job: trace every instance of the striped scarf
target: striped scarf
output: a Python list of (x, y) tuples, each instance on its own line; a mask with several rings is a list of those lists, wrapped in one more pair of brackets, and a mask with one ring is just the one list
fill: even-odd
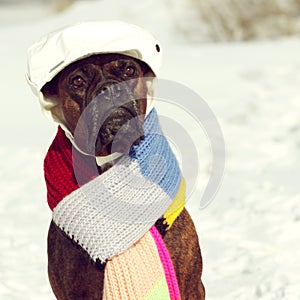
[(99, 176), (95, 171), (94, 164), (94, 158), (83, 156), (73, 149), (61, 128), (60, 128), (46, 156), (44, 167), (47, 190), (48, 203), (53, 212), (53, 222), (86, 251), (92, 259), (105, 265), (105, 273), (103, 299), (111, 300), (124, 299), (165, 300), (169, 299), (176, 300), (181, 299), (173, 265), (168, 250), (165, 245), (162, 237), (171, 226), (184, 207), (185, 201), (185, 182), (182, 176), (176, 159), (168, 143), (161, 130), (155, 108), (146, 117), (144, 124), (145, 139), (137, 146), (132, 146), (129, 155), (124, 155), (108, 170)]

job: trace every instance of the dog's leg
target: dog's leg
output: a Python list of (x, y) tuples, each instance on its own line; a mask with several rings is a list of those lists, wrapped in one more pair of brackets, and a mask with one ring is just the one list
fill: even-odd
[(70, 239), (52, 222), (51, 222), (48, 235), (48, 273), (51, 286), (55, 295), (58, 300), (97, 300), (102, 299), (104, 272), (99, 266), (91, 262), (90, 258), (75, 242)]
[(177, 277), (182, 300), (205, 300), (205, 291), (201, 280), (202, 270), (202, 260), (198, 238), (192, 219), (185, 208), (165, 236), (164, 241), (168, 249), (172, 259)]

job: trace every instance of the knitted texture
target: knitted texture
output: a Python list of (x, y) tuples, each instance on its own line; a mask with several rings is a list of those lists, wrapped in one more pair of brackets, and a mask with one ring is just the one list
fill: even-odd
[[(160, 236), (161, 241), (157, 238), (159, 234), (153, 225), (161, 218), (166, 230), (170, 229), (171, 225), (183, 209), (185, 202), (185, 183), (183, 179), (176, 159), (170, 148), (168, 143), (160, 128), (156, 111), (153, 109), (145, 120), (144, 125), (145, 139), (138, 145), (131, 148), (129, 155), (125, 155), (109, 169), (98, 177), (93, 167), (94, 158), (81, 155), (73, 148), (60, 128), (47, 154), (44, 164), (48, 203), (53, 212), (53, 220), (68, 236), (79, 244), (90, 256), (92, 260), (106, 263), (105, 272), (104, 299), (180, 299), (176, 278), (168, 252)], [(127, 291), (122, 297), (114, 296), (114, 291), (123, 291), (124, 287)], [(124, 283), (124, 273), (128, 276), (128, 280), (135, 278), (135, 283)], [(142, 280), (148, 287), (144, 287), (138, 278), (148, 277), (149, 282)], [(140, 275), (135, 275), (135, 267), (139, 269)], [(158, 271), (148, 270), (148, 265)], [(139, 295), (133, 297), (130, 290)], [(128, 298), (124, 297), (126, 293), (132, 295)], [(132, 271), (127, 265), (133, 265)], [(84, 183), (81, 187), (77, 182)], [(139, 257), (144, 261), (138, 262)]]
[(180, 294), (174, 269), (169, 253), (160, 235), (155, 226), (152, 226), (150, 230), (135, 244), (122, 254), (114, 257), (108, 261), (105, 270), (105, 276), (103, 300), (118, 300), (122, 299), (127, 300), (135, 299), (146, 300), (168, 300), (166, 299), (176, 300), (180, 300)]
[[(170, 299), (175, 300), (181, 299), (180, 298), (180, 293), (174, 268), (170, 255), (167, 249), (163, 240), (155, 226), (151, 226), (153, 227), (150, 230), (152, 236), (155, 241), (156, 245), (160, 258), (164, 271), (169, 291)], [(155, 298), (158, 299), (160, 298)]]
[(142, 239), (120, 255), (113, 257), (112, 260), (108, 261), (105, 268), (105, 277), (104, 284), (103, 299), (117, 300), (122, 299), (126, 300), (137, 299), (147, 299), (151, 300), (164, 299), (170, 299), (167, 282), (164, 273), (164, 271), (156, 245), (156, 244), (149, 230)]
[[(66, 137), (61, 127), (58, 127), (57, 134), (48, 151), (44, 163), (44, 172), (47, 188), (47, 199), (50, 209), (53, 210), (60, 201), (79, 187), (76, 176), (81, 175), (80, 182), (87, 182), (94, 178), (98, 175), (91, 166), (94, 162), (92, 157), (80, 155), (77, 151), (72, 151), (72, 144)], [(74, 174), (74, 166), (80, 170), (81, 174)]]

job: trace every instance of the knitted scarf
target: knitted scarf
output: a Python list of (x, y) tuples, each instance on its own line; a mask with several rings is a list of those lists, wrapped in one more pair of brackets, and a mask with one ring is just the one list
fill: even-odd
[(165, 245), (162, 237), (171, 226), (185, 205), (185, 182), (182, 176), (176, 159), (160, 127), (156, 111), (153, 108), (146, 118), (144, 124), (145, 139), (137, 146), (132, 146), (129, 154), (121, 157), (112, 167), (99, 176), (93, 167), (95, 163), (93, 157), (84, 156), (72, 148), (71, 144), (60, 127), (54, 140), (49, 149), (45, 159), (44, 166), (48, 203), (53, 213), (53, 222), (88, 253), (92, 260), (97, 261), (105, 265), (105, 273), (103, 299), (145, 299), (179, 300), (180, 295), (173, 265), (168, 250)]

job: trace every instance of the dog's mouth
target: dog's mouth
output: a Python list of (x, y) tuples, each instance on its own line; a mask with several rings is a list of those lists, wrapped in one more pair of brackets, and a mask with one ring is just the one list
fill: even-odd
[(86, 108), (77, 125), (80, 130), (75, 130), (74, 138), (77, 145), (81, 150), (90, 155), (97, 156), (105, 156), (115, 152), (124, 153), (128, 153), (132, 145), (137, 145), (144, 139), (143, 122), (144, 116), (140, 114), (140, 111), (138, 101), (135, 100), (124, 104), (114, 109), (109, 109), (104, 112), (103, 105), (99, 105), (99, 102), (95, 101)]
[(128, 153), (132, 145), (138, 145), (144, 138), (142, 116), (132, 111), (125, 107), (120, 107), (119, 109), (115, 110), (103, 124), (100, 128), (96, 137), (95, 146), (95, 156), (101, 156), (116, 152), (123, 153)]

